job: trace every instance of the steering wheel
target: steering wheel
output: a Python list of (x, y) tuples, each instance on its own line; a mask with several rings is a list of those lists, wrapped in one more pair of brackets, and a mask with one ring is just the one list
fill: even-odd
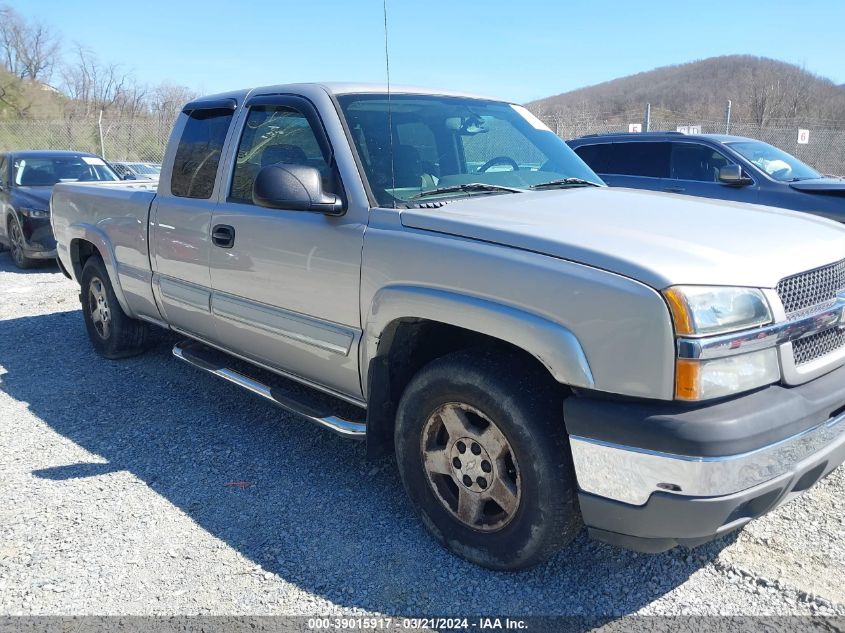
[(477, 169), (477, 173), (483, 173), (489, 170), (492, 166), (500, 164), (506, 164), (511, 166), (513, 171), (518, 171), (520, 166), (511, 158), (507, 156), (497, 156), (489, 160)]

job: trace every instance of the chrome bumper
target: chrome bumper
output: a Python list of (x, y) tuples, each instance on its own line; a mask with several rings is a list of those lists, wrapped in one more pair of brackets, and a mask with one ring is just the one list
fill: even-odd
[(625, 446), (574, 435), (570, 436), (572, 454), (579, 487), (585, 492), (634, 505), (644, 505), (655, 491), (693, 497), (714, 497), (727, 495), (742, 491), (770, 480), (790, 471), (800, 462), (826, 447), (845, 445), (845, 412), (814, 427), (788, 438), (750, 452), (721, 457), (698, 457), (679, 455)]

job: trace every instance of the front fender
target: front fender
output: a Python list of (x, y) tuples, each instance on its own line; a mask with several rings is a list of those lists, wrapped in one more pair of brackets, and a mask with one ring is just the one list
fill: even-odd
[(496, 338), (514, 345), (535, 356), (549, 371), (558, 382), (575, 387), (594, 388), (594, 381), (587, 358), (578, 339), (569, 329), (545, 318), (505, 304), (439, 289), (404, 285), (394, 285), (380, 289), (374, 297), (365, 322), (365, 334), (361, 352), (361, 367), (366, 369), (378, 354), (378, 345), (382, 334), (391, 322), (404, 318), (423, 319), (455, 326)]

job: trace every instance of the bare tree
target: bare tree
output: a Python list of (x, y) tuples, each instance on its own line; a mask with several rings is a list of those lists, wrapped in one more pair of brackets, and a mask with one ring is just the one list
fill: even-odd
[(81, 114), (88, 116), (99, 111), (106, 112), (114, 108), (124, 96), (125, 89), (131, 80), (128, 74), (123, 72), (118, 65), (102, 64), (94, 53), (80, 45), (75, 44), (75, 60), (63, 69), (63, 88)]
[(172, 124), (186, 102), (190, 101), (196, 97), (196, 93), (184, 86), (167, 83), (162, 83), (153, 89), (149, 97), (149, 106), (151, 111), (156, 117), (161, 124), (168, 126)]
[(7, 70), (19, 79), (49, 84), (59, 54), (60, 46), (60, 38), (52, 29), (40, 22), (28, 22), (12, 9), (5, 5), (0, 7), (0, 52)]

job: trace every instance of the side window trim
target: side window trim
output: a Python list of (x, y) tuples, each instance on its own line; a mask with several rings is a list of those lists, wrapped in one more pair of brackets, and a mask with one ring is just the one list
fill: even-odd
[[(272, 95), (256, 95), (247, 100), (244, 104), (246, 111), (255, 106), (286, 106), (301, 112), (311, 126), (326, 163), (330, 165), (334, 163), (334, 152), (324, 125), (315, 106), (310, 100), (298, 95), (282, 94)], [(240, 142), (241, 135), (237, 140)]]
[(230, 131), (230, 139), (227, 143), (228, 148), (227, 152), (225, 180), (221, 185), (218, 197), (219, 203), (240, 204), (249, 204), (231, 198), (237, 164), (238, 149), (242, 140), (251, 109), (258, 106), (282, 106), (294, 109), (302, 113), (312, 130), (326, 164), (333, 170), (338, 190), (333, 192), (346, 201), (346, 195), (342, 177), (336, 163), (334, 151), (324, 124), (314, 103), (302, 95), (274, 93), (253, 95), (246, 100), (240, 109), (238, 118)]

